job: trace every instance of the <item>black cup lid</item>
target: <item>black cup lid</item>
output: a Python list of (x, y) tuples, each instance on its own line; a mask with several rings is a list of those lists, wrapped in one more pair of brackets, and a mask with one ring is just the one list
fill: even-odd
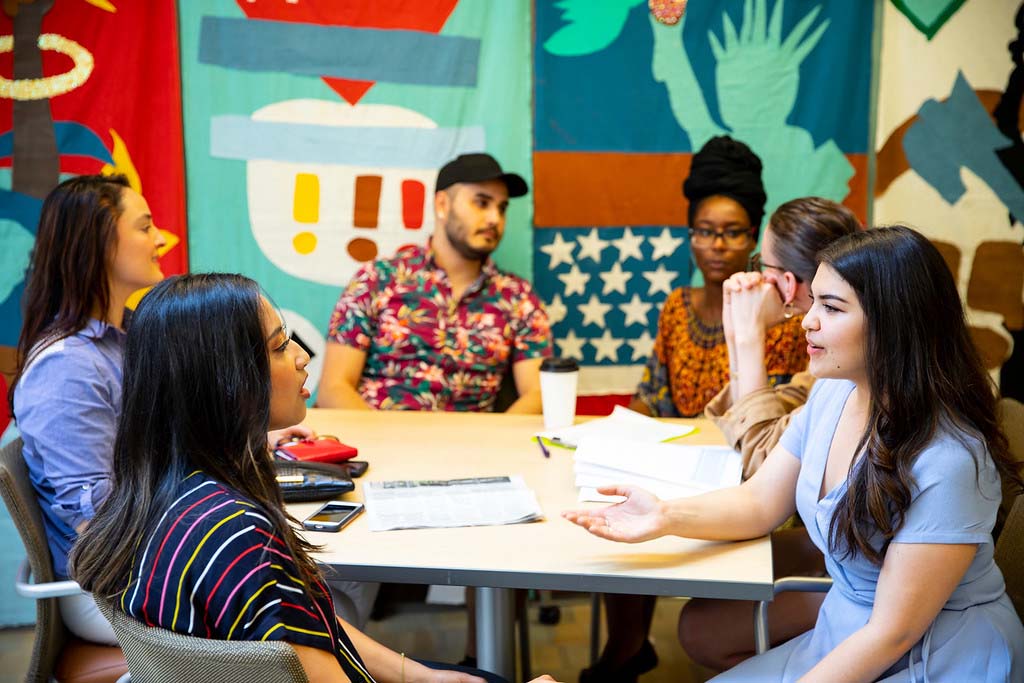
[(575, 372), (579, 370), (579, 366), (576, 360), (569, 358), (551, 357), (543, 360), (540, 368), (540, 372), (566, 373), (571, 372)]

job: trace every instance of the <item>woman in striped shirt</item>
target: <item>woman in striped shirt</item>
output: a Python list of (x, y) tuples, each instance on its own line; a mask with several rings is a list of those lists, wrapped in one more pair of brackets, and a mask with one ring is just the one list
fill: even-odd
[(266, 450), (267, 429), (299, 423), (305, 415), (307, 353), (291, 342), (280, 317), (253, 281), (238, 275), (201, 274), (176, 277), (157, 285), (138, 306), (126, 343), (122, 408), (114, 449), (112, 491), (72, 552), (72, 575), (90, 592), (112, 598), (128, 615), (149, 625), (199, 637), (224, 640), (285, 640), (295, 649), (311, 681), (483, 683), (484, 679), (471, 673), (431, 668), (388, 649), (334, 616), (330, 594), (310, 554), (314, 547), (292, 531)]

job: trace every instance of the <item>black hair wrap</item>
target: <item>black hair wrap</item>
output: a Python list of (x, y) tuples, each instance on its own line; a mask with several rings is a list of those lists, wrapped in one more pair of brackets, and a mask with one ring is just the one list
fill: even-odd
[(693, 157), (689, 176), (684, 182), (682, 187), (684, 196), (689, 200), (689, 225), (693, 224), (696, 211), (701, 201), (711, 196), (720, 195), (733, 199), (743, 207), (749, 218), (752, 227), (758, 228), (763, 218), (766, 196), (762, 179), (762, 162), (747, 145), (728, 136), (718, 136), (710, 139)]

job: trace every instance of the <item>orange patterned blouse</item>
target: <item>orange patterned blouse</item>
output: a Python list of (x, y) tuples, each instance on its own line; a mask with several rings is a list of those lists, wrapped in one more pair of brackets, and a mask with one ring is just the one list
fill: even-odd
[[(674, 290), (665, 301), (660, 315), (658, 333), (652, 353), (635, 396), (649, 407), (653, 415), (665, 417), (693, 417), (701, 414), (706, 404), (719, 393), (729, 380), (729, 357), (722, 324), (711, 326), (702, 322), (693, 306), (690, 287)], [(769, 328), (766, 339), (766, 365), (770, 385), (786, 384), (795, 373), (806, 369), (809, 362), (800, 317), (796, 316)]]

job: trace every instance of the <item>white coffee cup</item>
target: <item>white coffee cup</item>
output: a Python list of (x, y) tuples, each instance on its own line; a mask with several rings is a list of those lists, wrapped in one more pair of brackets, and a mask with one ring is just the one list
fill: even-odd
[(579, 374), (579, 364), (571, 358), (547, 358), (542, 363), (540, 370), (540, 377), (544, 423), (545, 429), (556, 429), (572, 425), (575, 417), (576, 396)]

